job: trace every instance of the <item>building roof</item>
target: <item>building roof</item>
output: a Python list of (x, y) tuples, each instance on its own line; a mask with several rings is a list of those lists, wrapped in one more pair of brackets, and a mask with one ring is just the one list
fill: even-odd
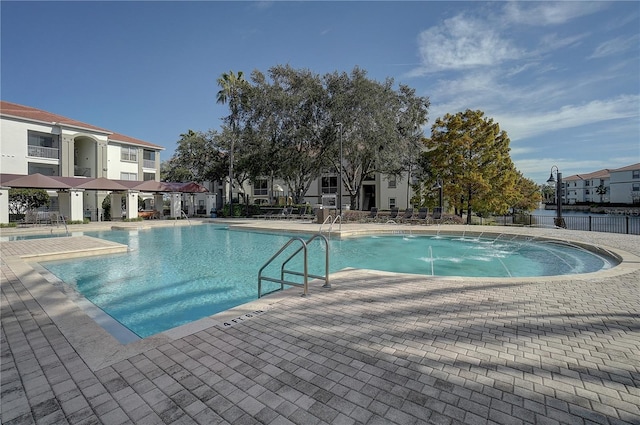
[(610, 177), (610, 169), (603, 169), (590, 173), (573, 175), (562, 179), (565, 181), (582, 180), (601, 179), (605, 179)]
[(145, 141), (121, 134), (99, 127), (35, 108), (4, 101), (0, 101), (0, 115), (10, 117), (18, 118), (35, 122), (87, 130), (102, 133), (107, 135), (109, 141), (119, 142), (150, 147), (160, 150), (165, 149), (161, 146), (157, 145)]
[(637, 164), (634, 164), (620, 168), (612, 170), (610, 171), (614, 172), (629, 171), (636, 170), (640, 169), (640, 163), (635, 163)]

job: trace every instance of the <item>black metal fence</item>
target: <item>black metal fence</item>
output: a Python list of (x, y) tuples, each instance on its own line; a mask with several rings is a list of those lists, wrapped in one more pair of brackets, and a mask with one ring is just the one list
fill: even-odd
[[(640, 235), (640, 216), (634, 215), (563, 215), (563, 219), (567, 229), (602, 232), (631, 234)], [(495, 217), (496, 224), (505, 225), (518, 225), (548, 227), (555, 227), (555, 215), (519, 214), (517, 215)]]

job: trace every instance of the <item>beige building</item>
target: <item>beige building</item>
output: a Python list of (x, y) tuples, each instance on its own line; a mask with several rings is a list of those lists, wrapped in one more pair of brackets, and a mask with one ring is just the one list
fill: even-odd
[[(102, 178), (111, 180), (141, 182), (150, 180), (160, 181), (160, 153), (164, 148), (160, 146), (105, 129), (42, 110), (9, 102), (0, 101), (0, 166), (4, 182), (9, 181), (9, 177), (40, 174), (51, 177), (82, 179), (93, 179)], [(105, 197), (114, 191), (102, 190), (86, 190), (74, 187), (60, 191), (52, 192), (53, 200), (64, 214), (74, 220), (83, 219), (87, 210), (97, 213)], [(8, 222), (7, 203), (8, 195), (0, 198), (0, 222)], [(74, 206), (66, 204), (79, 196), (68, 197), (70, 192), (82, 195), (82, 203), (74, 202)], [(137, 207), (127, 208), (130, 214), (137, 211)], [(71, 180), (76, 187), (81, 180)], [(9, 191), (5, 186), (2, 195)]]

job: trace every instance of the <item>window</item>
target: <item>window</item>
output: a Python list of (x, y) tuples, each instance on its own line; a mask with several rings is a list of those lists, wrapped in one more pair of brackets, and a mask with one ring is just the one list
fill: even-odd
[(51, 134), (43, 133), (32, 131), (28, 131), (28, 156), (51, 159), (59, 159), (59, 136)]
[(137, 162), (137, 155), (138, 151), (137, 148), (121, 146), (121, 159), (122, 161), (126, 161)]
[(396, 198), (389, 198), (389, 208), (395, 208), (396, 206)]
[(587, 180), (585, 183), (585, 184), (587, 187), (590, 186), (590, 181)]
[(639, 192), (640, 190), (640, 184), (634, 183), (632, 186), (632, 191), (635, 192)]
[(59, 176), (59, 165), (50, 165), (37, 163), (33, 163), (29, 162), (28, 165), (28, 174), (34, 174), (39, 173), (48, 176)]
[(143, 150), (143, 167), (148, 168), (155, 168), (155, 166), (156, 152), (147, 150)]
[(123, 180), (137, 181), (137, 173), (131, 173), (121, 172), (120, 175), (120, 179)]
[(253, 182), (253, 195), (256, 196), (263, 196), (268, 195), (268, 183), (266, 179), (258, 179)]
[(590, 190), (588, 188), (585, 192), (586, 195), (589, 195), (590, 194)]
[(396, 177), (394, 176), (388, 176), (388, 188), (396, 188)]
[(640, 179), (640, 170), (632, 170), (632, 178), (635, 179)]
[(338, 191), (338, 177), (334, 176), (326, 176), (321, 178), (321, 192), (322, 194), (329, 193), (337, 193)]
[(145, 173), (147, 172), (143, 173), (143, 180), (146, 181), (151, 181), (155, 180), (156, 174), (154, 173)]

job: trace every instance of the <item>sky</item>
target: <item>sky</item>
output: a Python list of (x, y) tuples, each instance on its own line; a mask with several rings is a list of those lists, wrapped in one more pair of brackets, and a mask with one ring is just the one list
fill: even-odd
[(396, 84), (406, 84), (430, 99), (429, 121), (424, 128), (427, 137), (436, 118), (470, 109), (482, 111), (509, 134), (512, 158), (518, 170), (538, 183), (545, 183), (554, 164), (566, 176), (640, 163), (640, 1), (575, 2), (349, 1), (262, 2), (234, 1), (49, 2), (0, 1), (1, 34), (0, 93), (2, 100), (38, 108), (162, 146), (161, 160), (169, 160), (182, 133), (220, 128), (223, 118), (229, 114), (228, 105), (216, 104), (217, 80), (224, 72), (243, 72), (248, 79), (254, 69), (266, 74), (271, 67), (287, 64), (296, 69), (307, 69), (318, 75), (364, 69), (369, 78), (381, 82), (390, 77)]

